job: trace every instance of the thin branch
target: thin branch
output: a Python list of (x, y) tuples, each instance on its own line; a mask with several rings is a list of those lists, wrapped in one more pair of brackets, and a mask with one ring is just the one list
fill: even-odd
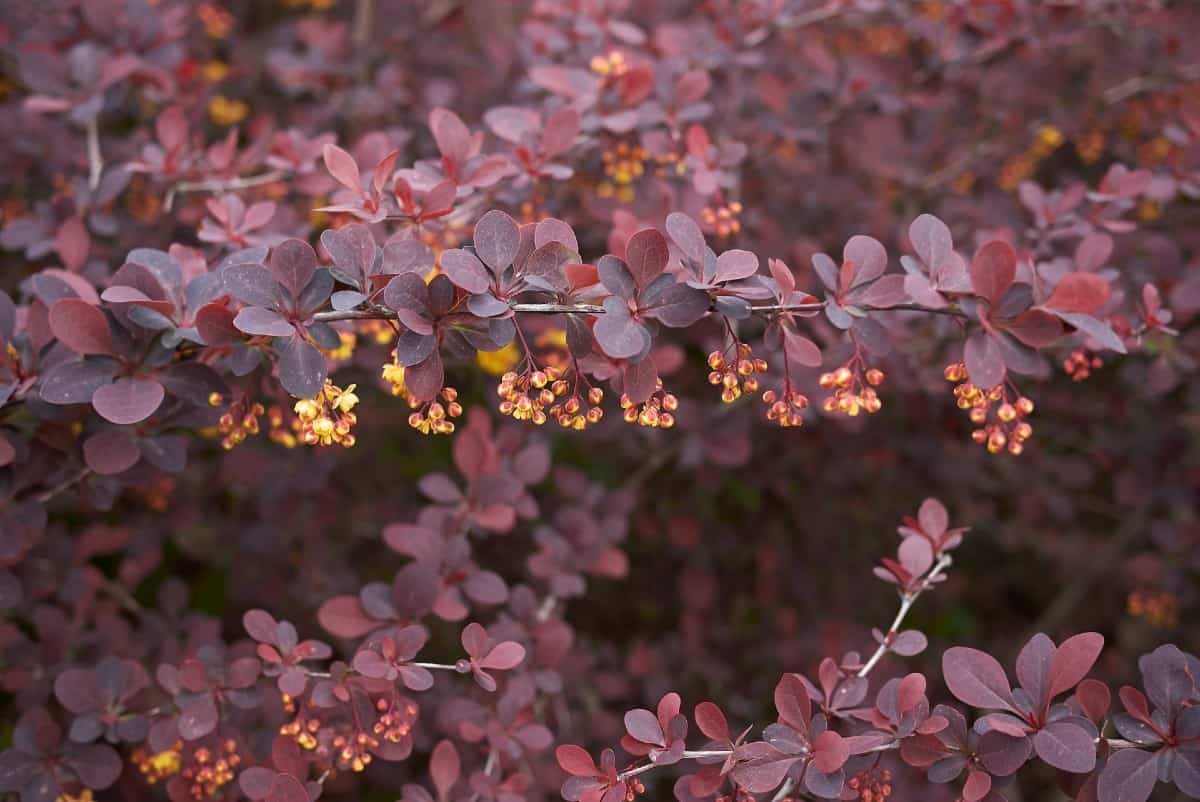
[(164, 204), (167, 211), (171, 210), (176, 195), (191, 192), (221, 192), (249, 188), (275, 182), (287, 178), (288, 172), (281, 170), (273, 170), (256, 175), (229, 179), (215, 179), (200, 181), (183, 181), (176, 184), (169, 189), (164, 200)]
[[(511, 303), (510, 308), (516, 313), (539, 314), (605, 314), (604, 307), (596, 304), (526, 303)], [(381, 306), (373, 306), (366, 309), (338, 310), (315, 313), (313, 320), (320, 322), (373, 319), (397, 319), (396, 313)], [(911, 311), (960, 317), (966, 316), (958, 307), (933, 308), (913, 303), (905, 303), (891, 306), (855, 305), (857, 309), (867, 312)], [(798, 312), (819, 311), (825, 307), (826, 301), (812, 303), (751, 305), (751, 311), (757, 313)]]
[(865, 677), (889, 650), (889, 643), (891, 639), (898, 631), (908, 613), (919, 596), (936, 582), (941, 577), (944, 570), (951, 565), (952, 559), (949, 554), (943, 553), (933, 566), (920, 585), (914, 590), (902, 595), (901, 604), (896, 616), (876, 651), (858, 672), (857, 677)]
[(93, 115), (87, 119), (86, 124), (87, 152), (89, 164), (89, 188), (94, 191), (99, 184), (104, 165), (100, 144), (98, 126), (98, 115)]
[(46, 503), (56, 496), (81, 482), (91, 474), (90, 469), (84, 468), (59, 484), (43, 492), (34, 498), (40, 503)]

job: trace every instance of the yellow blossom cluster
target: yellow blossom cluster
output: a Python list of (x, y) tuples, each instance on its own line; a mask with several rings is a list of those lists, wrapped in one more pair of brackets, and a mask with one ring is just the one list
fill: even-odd
[(327, 380), (324, 389), (314, 398), (297, 401), (293, 407), (298, 420), (300, 441), (309, 445), (330, 446), (336, 444), (351, 448), (357, 441), (351, 430), (357, 421), (357, 415), (352, 411), (359, 401), (359, 397), (354, 392), (356, 385), (349, 385), (344, 391)]

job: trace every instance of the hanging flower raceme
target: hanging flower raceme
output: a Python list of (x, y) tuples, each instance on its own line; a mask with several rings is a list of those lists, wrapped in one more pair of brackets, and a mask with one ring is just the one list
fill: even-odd
[(324, 388), (316, 397), (295, 402), (294, 411), (300, 423), (300, 440), (309, 445), (330, 446), (336, 444), (352, 448), (357, 438), (350, 432), (357, 421), (357, 416), (352, 411), (360, 400), (354, 392), (356, 385), (351, 385), (344, 389), (338, 388), (327, 379)]

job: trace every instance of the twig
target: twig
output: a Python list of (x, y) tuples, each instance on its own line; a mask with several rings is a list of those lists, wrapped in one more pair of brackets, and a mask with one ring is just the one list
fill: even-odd
[(287, 177), (287, 172), (282, 170), (274, 170), (251, 176), (228, 179), (215, 179), (200, 181), (183, 181), (176, 184), (169, 189), (164, 200), (164, 204), (167, 211), (171, 210), (176, 195), (189, 192), (220, 192), (254, 187), (274, 182)]
[(98, 125), (98, 115), (93, 115), (86, 120), (87, 153), (89, 162), (89, 189), (94, 190), (98, 187), (104, 166), (103, 158), (100, 148)]
[(902, 595), (901, 604), (896, 616), (876, 651), (858, 672), (857, 677), (865, 677), (889, 650), (889, 643), (891, 639), (898, 631), (908, 613), (919, 596), (941, 577), (943, 571), (953, 562), (949, 554), (943, 553), (933, 566), (920, 585), (914, 590)]
[(352, 40), (356, 48), (361, 51), (369, 42), (373, 26), (374, 10), (374, 0), (357, 0), (353, 19)]
[[(510, 308), (517, 313), (548, 314), (605, 314), (604, 306), (592, 304), (528, 303), (511, 303)], [(320, 322), (372, 319), (397, 319), (396, 313), (383, 307), (374, 306), (370, 308), (322, 312), (314, 314), (313, 320)], [(966, 315), (956, 307), (934, 308), (910, 303), (889, 306), (855, 305), (857, 309), (867, 312), (910, 311), (961, 317)], [(750, 311), (760, 313), (819, 311), (825, 307), (825, 302), (814, 303), (751, 305)]]
[(91, 473), (90, 469), (84, 468), (68, 479), (36, 496), (35, 499), (40, 503), (46, 503), (59, 494), (69, 489), (84, 480)]

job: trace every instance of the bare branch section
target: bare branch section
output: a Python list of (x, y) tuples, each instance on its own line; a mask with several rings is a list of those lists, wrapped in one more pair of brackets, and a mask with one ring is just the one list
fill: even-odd
[[(509, 305), (513, 312), (529, 314), (605, 314), (604, 307), (596, 304), (526, 303), (517, 302)], [(314, 315), (313, 320), (319, 322), (333, 322), (351, 320), (382, 319), (397, 320), (397, 315), (389, 309), (376, 306), (366, 309), (359, 309), (321, 312)], [(868, 312), (916, 312), (964, 317), (964, 313), (956, 307), (936, 308), (907, 303), (893, 306), (881, 306), (859, 305), (858, 309)], [(826, 302), (813, 302), (803, 304), (781, 305), (755, 305), (750, 307), (751, 311), (758, 314), (767, 314), (787, 312), (816, 312), (825, 308)]]

